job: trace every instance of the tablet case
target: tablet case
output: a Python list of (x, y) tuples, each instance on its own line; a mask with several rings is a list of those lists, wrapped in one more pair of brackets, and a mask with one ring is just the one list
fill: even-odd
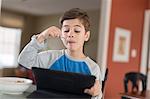
[(79, 73), (75, 73), (69, 72), (58, 71), (46, 69), (34, 67), (32, 69), (35, 79), (37, 87), (37, 90), (32, 93), (27, 97), (30, 98), (36, 98), (37, 96), (42, 98), (46, 97), (45, 98), (51, 97), (52, 98), (63, 98), (67, 99), (74, 98), (80, 98), (89, 99), (92, 97), (89, 95), (84, 93), (84, 89), (89, 88), (90, 88), (94, 85), (96, 77), (91, 75), (87, 75)]

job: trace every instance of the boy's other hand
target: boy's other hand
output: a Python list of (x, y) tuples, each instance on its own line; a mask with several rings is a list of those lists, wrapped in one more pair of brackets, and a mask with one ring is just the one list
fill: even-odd
[(95, 96), (99, 95), (101, 90), (99, 89), (101, 89), (100, 84), (98, 80), (96, 80), (94, 86), (93, 85), (90, 89), (86, 89), (85, 88), (84, 93), (86, 93), (90, 95)]
[(42, 42), (49, 37), (59, 37), (61, 35), (61, 31), (58, 27), (54, 26), (52, 26), (48, 28), (39, 34), (37, 38), (37, 40), (40, 44)]

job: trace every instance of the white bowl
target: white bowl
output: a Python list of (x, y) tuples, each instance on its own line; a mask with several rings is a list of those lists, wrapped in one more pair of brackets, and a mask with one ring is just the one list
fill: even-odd
[(0, 77), (0, 91), (1, 93), (10, 94), (21, 94), (29, 88), (32, 83), (32, 80), (24, 78), (14, 77)]

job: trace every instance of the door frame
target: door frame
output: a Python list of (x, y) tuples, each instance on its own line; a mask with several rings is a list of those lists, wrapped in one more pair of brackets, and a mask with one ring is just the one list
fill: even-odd
[(2, 0), (0, 0), (0, 18), (1, 16), (1, 8)]
[[(149, 62), (148, 64), (148, 60), (150, 57), (148, 54), (149, 52), (150, 54), (149, 50), (150, 50), (148, 44), (149, 44), (150, 34), (150, 10), (146, 10), (145, 13), (144, 22), (143, 33), (143, 37), (142, 41), (143, 39), (142, 44), (141, 57), (140, 72), (147, 75), (148, 75), (148, 65), (149, 63), (150, 64)], [(150, 91), (150, 84), (148, 86), (148, 81), (150, 83), (150, 79), (148, 79), (147, 80), (147, 89), (149, 89)], [(148, 76), (146, 77), (148, 78)]]
[(100, 65), (102, 78), (104, 80), (105, 73), (107, 66), (108, 47), (109, 39), (110, 22), (111, 15), (112, 1), (113, 0), (101, 0), (100, 9), (100, 17), (99, 28), (100, 26), (99, 31), (98, 40), (97, 59), (97, 63)]

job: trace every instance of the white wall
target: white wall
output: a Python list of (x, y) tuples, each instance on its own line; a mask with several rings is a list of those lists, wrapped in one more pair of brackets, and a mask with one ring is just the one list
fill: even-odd
[(101, 12), (100, 14), (101, 18), (99, 23), (100, 25), (99, 31), (98, 48), (97, 61), (100, 66), (102, 75), (104, 79), (104, 77), (105, 71), (107, 67), (107, 56), (108, 50), (107, 52), (108, 48), (109, 34), (110, 19), (111, 11), (112, 0), (102, 0), (101, 3)]
[[(1, 16), (1, 0), (0, 1), (0, 18)], [(2, 70), (0, 68), (0, 76), (2, 76)], [(0, 21), (1, 23), (1, 19)]]

